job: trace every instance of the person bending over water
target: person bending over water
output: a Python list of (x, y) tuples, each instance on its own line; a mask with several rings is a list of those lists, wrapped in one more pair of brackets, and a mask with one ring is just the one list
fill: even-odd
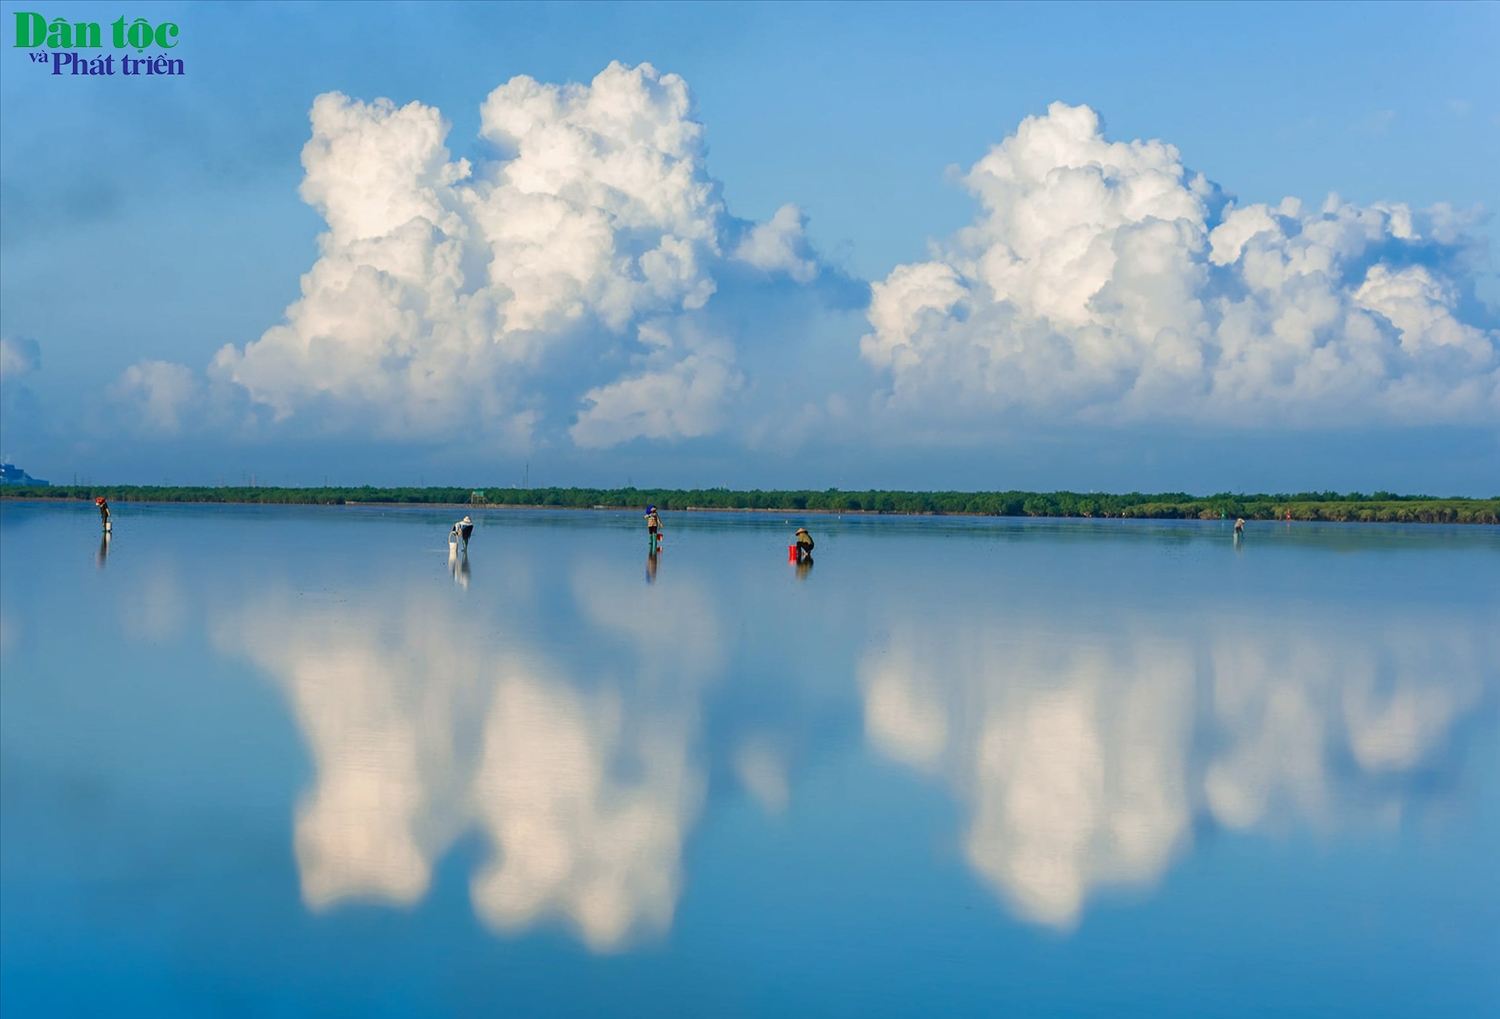
[(799, 528), (796, 532), (797, 562), (811, 562), (814, 542), (806, 528)]
[(108, 530), (110, 527), (110, 519), (111, 515), (109, 505), (107, 501), (103, 496), (96, 499), (96, 504), (99, 510), (102, 528)]

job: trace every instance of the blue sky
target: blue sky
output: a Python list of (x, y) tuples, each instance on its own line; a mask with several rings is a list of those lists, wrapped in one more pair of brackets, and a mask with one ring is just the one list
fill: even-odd
[[(43, 478), (111, 480), (433, 483), (542, 483), (1230, 489), (1373, 488), (1490, 494), (1500, 490), (1500, 343), (1493, 212), (1500, 202), (1500, 6), (825, 6), (5, 5), (0, 84), (0, 332), (7, 342), (0, 419), (5, 454)], [(181, 25), (182, 79), (54, 78), (11, 45), (17, 10), (108, 23), (123, 14)], [(315, 97), (332, 91), (349, 99), (322, 107), (322, 156), (303, 166)], [(486, 98), (521, 74), (536, 84), (500, 93), (485, 129)]]

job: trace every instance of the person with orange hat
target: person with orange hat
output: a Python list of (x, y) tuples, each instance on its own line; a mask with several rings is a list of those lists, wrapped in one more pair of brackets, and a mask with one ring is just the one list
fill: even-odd
[(110, 530), (110, 512), (109, 505), (106, 499), (102, 496), (96, 498), (96, 505), (99, 511), (103, 529)]

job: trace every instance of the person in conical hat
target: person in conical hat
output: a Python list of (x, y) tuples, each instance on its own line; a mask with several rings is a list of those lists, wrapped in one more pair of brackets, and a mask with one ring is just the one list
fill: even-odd
[(464, 551), (466, 552), (474, 527), (473, 523), (470, 516), (466, 515), (462, 520), (454, 524), (453, 528), (453, 532), (457, 534), (462, 543)]
[(795, 540), (798, 562), (811, 561), (814, 542), (806, 528), (797, 528)]

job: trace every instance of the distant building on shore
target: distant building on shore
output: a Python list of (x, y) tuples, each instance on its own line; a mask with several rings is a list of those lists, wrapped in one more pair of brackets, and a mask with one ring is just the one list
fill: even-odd
[(33, 478), (22, 469), (11, 463), (0, 463), (0, 484), (9, 485), (20, 485), (45, 486), (50, 485), (49, 481)]

